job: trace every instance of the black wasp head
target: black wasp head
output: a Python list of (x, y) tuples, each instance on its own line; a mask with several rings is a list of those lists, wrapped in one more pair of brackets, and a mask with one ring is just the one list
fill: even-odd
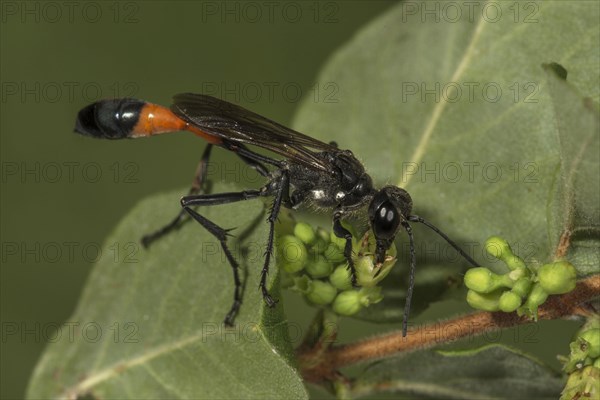
[(385, 186), (375, 194), (370, 203), (368, 212), (370, 224), (376, 240), (376, 263), (383, 263), (386, 252), (393, 242), (399, 227), (403, 221), (406, 221), (412, 210), (412, 200), (409, 194), (403, 189), (393, 186)]
[(138, 121), (140, 111), (143, 107), (145, 103), (142, 101), (134, 99), (125, 98), (119, 99), (102, 100), (89, 105), (79, 111), (76, 122), (75, 132), (88, 136), (96, 138), (113, 139), (121, 139), (127, 137)]

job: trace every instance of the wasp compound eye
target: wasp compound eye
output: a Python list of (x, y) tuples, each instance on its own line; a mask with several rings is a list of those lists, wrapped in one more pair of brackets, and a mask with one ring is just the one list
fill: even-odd
[(387, 201), (378, 206), (374, 214), (372, 224), (376, 238), (386, 240), (393, 239), (400, 223), (400, 216), (398, 211), (391, 202)]

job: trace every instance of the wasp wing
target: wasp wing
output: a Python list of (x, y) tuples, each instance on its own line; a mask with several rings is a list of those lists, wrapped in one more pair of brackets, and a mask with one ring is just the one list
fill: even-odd
[(332, 165), (323, 157), (317, 154), (324, 151), (335, 152), (339, 151), (336, 147), (295, 131), (237, 105), (207, 95), (188, 93), (175, 95), (171, 109), (176, 115), (192, 125), (208, 133), (222, 138), (232, 142), (238, 142), (256, 146), (269, 150), (291, 160), (319, 170), (331, 171)]

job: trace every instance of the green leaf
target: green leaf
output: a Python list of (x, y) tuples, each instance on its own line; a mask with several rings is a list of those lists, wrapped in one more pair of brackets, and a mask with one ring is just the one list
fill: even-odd
[[(303, 383), (292, 363), (293, 353), (280, 306), (273, 310), (265, 307), (258, 285), (268, 227), (264, 222), (264, 208), (260, 201), (239, 203), (234, 206), (202, 209), (203, 215), (226, 228), (256, 226), (232, 231), (237, 237), (230, 239), (232, 251), (242, 263), (243, 276), (246, 280), (243, 305), (233, 328), (227, 329), (221, 324), (233, 298), (233, 282), (231, 270), (216, 240), (195, 222), (185, 224), (181, 229), (159, 240), (147, 251), (137, 245), (141, 235), (159, 228), (179, 211), (179, 198), (184, 191), (155, 196), (142, 202), (121, 222), (102, 249), (102, 256), (92, 272), (75, 313), (59, 331), (63, 333), (48, 346), (36, 369), (28, 390), (29, 398), (76, 397), (86, 395), (95, 398), (258, 398), (307, 398)], [(219, 192), (240, 190), (230, 185), (216, 184), (214, 190)], [(276, 271), (272, 268), (269, 284), (277, 297)]]
[[(557, 122), (559, 118), (542, 64), (557, 62), (567, 70), (569, 82), (584, 96), (597, 103), (600, 93), (600, 55), (598, 21), (600, 17), (600, 2), (475, 2), (471, 19), (467, 6), (460, 7), (461, 17), (451, 21), (445, 3), (403, 2), (359, 32), (354, 39), (333, 55), (317, 78), (318, 82), (331, 82), (337, 90), (334, 101), (318, 103), (308, 99), (302, 104), (294, 124), (295, 129), (354, 151), (378, 185), (397, 184), (411, 192), (414, 213), (427, 219), (455, 240), (484, 266), (506, 273), (505, 266), (485, 253), (484, 244), (488, 236), (497, 235), (507, 238), (516, 254), (533, 264), (553, 261), (556, 248), (556, 209), (551, 207), (560, 197), (557, 187), (564, 155)], [(425, 227), (415, 224), (414, 231), (417, 249), (417, 276), (425, 269), (447, 271), (449, 277), (469, 266), (451, 247)], [(586, 205), (596, 208), (584, 217), (596, 233), (579, 242), (574, 263), (580, 274), (588, 274), (592, 266), (598, 267), (598, 160), (586, 159), (576, 167), (595, 172), (595, 179), (582, 172), (589, 185), (581, 189)], [(372, 306), (359, 316), (382, 321), (396, 321), (403, 305), (401, 287), (406, 287), (408, 256), (407, 245), (399, 248), (401, 266), (386, 277), (386, 296), (399, 300)], [(426, 285), (415, 288), (414, 303), (422, 310), (430, 301), (448, 294), (442, 287), (434, 295)], [(487, 11), (500, 8), (500, 19), (481, 11), (488, 6)], [(574, 131), (578, 126), (569, 118), (563, 121)]]
[(382, 391), (422, 396), (426, 398), (447, 399), (471, 399), (558, 398), (564, 382), (560, 376), (539, 362), (510, 348), (499, 345), (491, 345), (479, 349), (464, 351), (422, 351), (387, 359), (369, 366), (355, 382), (350, 391), (354, 396), (358, 397)]
[(556, 193), (549, 207), (549, 235), (553, 243), (553, 247), (559, 247), (562, 238), (568, 248), (567, 258), (574, 264), (581, 275), (597, 273), (600, 262), (600, 249), (598, 245), (598, 239), (600, 235), (600, 192), (598, 185), (600, 166), (600, 115), (597, 104), (593, 104), (589, 98), (584, 98), (555, 70), (556, 66), (549, 64), (546, 68), (548, 74), (549, 88), (555, 114), (555, 120), (560, 146), (561, 163), (556, 185)]

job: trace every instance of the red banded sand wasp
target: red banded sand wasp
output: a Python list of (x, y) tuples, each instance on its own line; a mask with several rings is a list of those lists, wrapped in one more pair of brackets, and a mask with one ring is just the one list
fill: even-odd
[[(325, 143), (285, 127), (275, 122), (236, 105), (205, 95), (186, 93), (176, 95), (171, 109), (136, 99), (127, 98), (98, 101), (84, 108), (78, 113), (75, 130), (82, 135), (106, 139), (138, 138), (169, 132), (186, 130), (198, 135), (208, 142), (204, 151), (192, 186), (188, 194), (181, 199), (182, 210), (170, 223), (159, 230), (142, 238), (142, 244), (146, 246), (179, 226), (190, 215), (218, 240), (232, 268), (235, 286), (233, 303), (224, 320), (225, 325), (232, 325), (242, 301), (242, 287), (238, 270), (238, 263), (227, 246), (228, 231), (207, 219), (194, 209), (200, 206), (219, 205), (268, 196), (275, 197), (268, 217), (269, 231), (264, 263), (259, 286), (266, 304), (272, 308), (276, 303), (266, 288), (267, 275), (274, 244), (275, 223), (282, 206), (293, 209), (309, 204), (317, 208), (333, 211), (333, 231), (337, 237), (345, 239), (344, 257), (347, 261), (353, 285), (358, 285), (352, 256), (352, 234), (340, 223), (345, 218), (367, 207), (369, 224), (376, 240), (375, 262), (381, 264), (397, 233), (401, 227), (408, 233), (410, 248), (410, 274), (403, 321), (403, 334), (406, 335), (413, 288), (416, 263), (415, 248), (411, 222), (422, 223), (442, 237), (468, 261), (476, 266), (476, 262), (445, 234), (423, 218), (412, 214), (412, 199), (405, 189), (390, 185), (375, 189), (371, 178), (351, 151), (339, 149), (335, 143)], [(226, 193), (200, 193), (206, 174), (207, 166), (213, 145), (232, 151), (268, 181), (262, 188)], [(264, 148), (281, 158), (261, 155), (246, 146)]]

